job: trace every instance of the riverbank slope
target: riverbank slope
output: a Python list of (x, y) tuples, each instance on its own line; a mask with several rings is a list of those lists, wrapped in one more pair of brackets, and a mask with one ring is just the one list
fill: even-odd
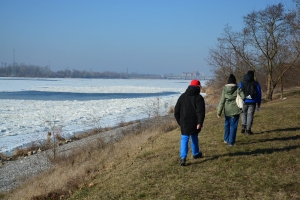
[[(240, 133), (240, 125), (238, 129), (236, 144), (231, 147), (223, 142), (223, 129), (224, 119), (218, 119), (215, 111), (207, 113), (204, 125), (199, 137), (203, 158), (199, 159), (193, 159), (190, 152), (187, 161), (187, 166), (179, 167), (179, 153), (180, 131), (178, 125), (175, 130), (169, 129), (162, 130), (146, 129), (140, 134), (130, 135), (110, 146), (107, 146), (97, 153), (91, 151), (89, 156), (82, 159), (77, 158), (57, 165), (54, 170), (46, 173), (42, 176), (23, 185), (18, 189), (2, 197), (10, 200), (19, 197), (30, 197), (35, 196), (36, 199), (48, 196), (73, 199), (300, 199), (300, 178), (299, 174), (300, 166), (300, 88), (284, 93), (284, 99), (276, 99), (271, 102), (263, 103), (260, 112), (255, 113), (253, 129), (254, 134), (250, 136)], [(81, 176), (71, 176), (73, 171), (84, 170)], [(54, 180), (65, 179), (65, 185), (58, 185)]]

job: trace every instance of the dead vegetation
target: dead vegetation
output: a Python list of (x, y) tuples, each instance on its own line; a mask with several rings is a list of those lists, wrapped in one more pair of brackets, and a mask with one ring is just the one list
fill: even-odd
[(178, 126), (171, 115), (168, 117), (156, 117), (144, 123), (137, 121), (134, 129), (123, 129), (117, 133), (123, 140), (108, 143), (99, 138), (85, 145), (72, 150), (71, 154), (57, 153), (55, 157), (51, 156), (47, 157), (55, 166), (54, 168), (39, 175), (21, 186), (20, 188), (5, 195), (5, 199), (18, 199), (18, 197), (25, 197), (22, 199), (64, 199), (69, 197), (76, 190), (93, 185), (92, 182), (100, 172), (109, 168), (115, 168), (110, 163), (124, 153), (130, 151), (133, 147), (136, 151), (141, 151), (140, 147), (142, 143), (147, 142), (149, 144), (153, 143), (153, 136), (159, 134), (173, 130)]
[[(300, 168), (300, 131), (300, 116), (299, 109), (295, 109), (299, 104), (300, 93), (298, 89), (284, 93), (285, 99), (278, 99), (262, 104), (261, 111), (255, 114), (254, 136), (241, 135), (238, 128), (237, 143), (233, 148), (223, 143), (223, 125), (224, 121), (216, 118), (215, 111), (207, 113), (204, 126), (200, 134), (200, 146), (205, 158), (194, 160), (189, 154), (186, 167), (179, 167), (179, 152), (180, 130), (172, 115), (163, 118), (159, 117), (154, 118), (148, 123), (139, 123), (128, 132), (123, 129), (119, 133), (123, 139), (108, 144), (102, 140), (96, 140), (84, 147), (76, 149), (69, 155), (60, 154), (52, 161), (56, 166), (52, 169), (27, 182), (19, 188), (7, 194), (0, 196), (3, 199), (43, 199), (300, 199), (300, 179), (297, 175)], [(282, 108), (287, 111), (283, 116)]]

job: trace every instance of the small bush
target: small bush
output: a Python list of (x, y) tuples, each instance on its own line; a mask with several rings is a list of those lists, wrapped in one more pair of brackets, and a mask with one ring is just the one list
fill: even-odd
[(174, 113), (174, 106), (171, 106), (169, 109), (168, 114)]

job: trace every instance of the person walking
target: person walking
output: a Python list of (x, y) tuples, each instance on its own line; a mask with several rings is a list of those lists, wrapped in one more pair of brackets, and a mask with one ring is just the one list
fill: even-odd
[(241, 133), (245, 133), (245, 131), (247, 135), (252, 135), (253, 133), (251, 128), (252, 128), (255, 111), (257, 107), (258, 112), (260, 110), (262, 94), (260, 84), (256, 81), (254, 79), (254, 71), (249, 70), (244, 76), (243, 81), (240, 82), (238, 86), (242, 89), (245, 95), (245, 99), (243, 108), (242, 117), (242, 126)]
[(190, 84), (186, 90), (178, 99), (174, 109), (174, 116), (181, 130), (180, 155), (180, 165), (185, 167), (186, 163), (186, 159), (188, 152), (188, 148), (189, 138), (191, 138), (191, 147), (194, 160), (195, 159), (202, 158), (202, 153), (199, 147), (198, 135), (202, 129), (205, 117), (205, 103), (204, 98), (200, 95), (201, 84), (199, 80), (191, 80)]
[(224, 128), (224, 143), (226, 143), (230, 146), (234, 146), (236, 139), (236, 135), (239, 119), (240, 114), (243, 110), (239, 108), (236, 103), (236, 98), (238, 94), (239, 94), (242, 99), (246, 98), (243, 92), (237, 85), (235, 76), (231, 73), (226, 84), (223, 89), (222, 94), (220, 101), (218, 105), (217, 113), (217, 117), (220, 118), (222, 111), (224, 110), (225, 119)]

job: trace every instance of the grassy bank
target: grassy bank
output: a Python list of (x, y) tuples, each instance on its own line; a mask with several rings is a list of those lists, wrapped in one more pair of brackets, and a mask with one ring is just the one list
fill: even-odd
[[(142, 132), (126, 136), (123, 140), (110, 145), (104, 146), (99, 143), (84, 156), (78, 157), (60, 162), (55, 169), (42, 175), (13, 192), (2, 197), (8, 199), (19, 199), (16, 197), (36, 196), (32, 199), (42, 199), (46, 196), (55, 198), (84, 199), (226, 199), (300, 199), (300, 89), (286, 93), (284, 100), (278, 99), (267, 103), (263, 103), (260, 112), (255, 113), (253, 129), (254, 135), (248, 136), (240, 133), (240, 126), (238, 130), (236, 146), (231, 147), (223, 143), (223, 127), (224, 119), (218, 119), (215, 111), (207, 113), (203, 129), (200, 134), (200, 147), (204, 155), (203, 159), (193, 159), (190, 153), (187, 159), (187, 166), (179, 167), (179, 153), (180, 129), (173, 120), (161, 127), (151, 128), (145, 128)], [(63, 179), (62, 183), (56, 183), (59, 179)], [(79, 172), (74, 176), (75, 170)], [(172, 130), (174, 126), (178, 128)]]

